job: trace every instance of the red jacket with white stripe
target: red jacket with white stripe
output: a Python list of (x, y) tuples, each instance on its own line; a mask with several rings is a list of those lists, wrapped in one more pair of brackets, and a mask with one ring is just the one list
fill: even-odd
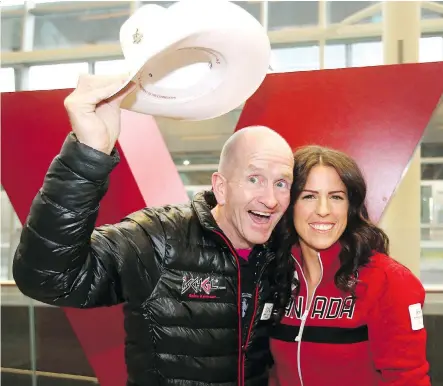
[(426, 332), (423, 326), (422, 310), (425, 294), (422, 284), (408, 269), (391, 258), (382, 254), (375, 254), (368, 265), (360, 269), (356, 289), (357, 300), (353, 301), (350, 296), (337, 289), (334, 283), (334, 276), (339, 267), (339, 259), (340, 245), (337, 243), (319, 254), (322, 270), (322, 278), (313, 295), (311, 304), (306, 305), (307, 287), (301, 267), (300, 249), (294, 249), (293, 254), (296, 264), (296, 270), (300, 283), (299, 297), (291, 300), (281, 324), (272, 331), (271, 348), (275, 363), (270, 381), (271, 386), (430, 386), (430, 380), (428, 375), (429, 367), (426, 357)]

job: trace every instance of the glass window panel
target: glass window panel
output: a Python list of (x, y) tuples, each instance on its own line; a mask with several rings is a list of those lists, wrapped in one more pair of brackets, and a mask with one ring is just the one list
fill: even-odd
[(106, 61), (99, 61), (95, 63), (95, 74), (104, 75), (109, 75), (122, 73), (127, 71), (126, 64), (127, 63), (123, 60), (110, 60)]
[[(430, 241), (422, 241), (421, 253), (420, 266), (421, 270), (420, 275), (420, 279), (424, 284), (429, 285), (436, 285), (440, 286), (443, 282), (443, 245)], [(443, 238), (443, 232), (440, 230), (439, 236)]]
[(31, 66), (29, 70), (29, 90), (43, 90), (69, 88), (75, 88), (77, 84), (79, 75), (83, 73), (88, 73), (88, 64), (83, 62), (81, 63), (71, 63), (47, 65)]
[(436, 157), (443, 157), (443, 143), (440, 143), (436, 142), (434, 143), (422, 143), (421, 146), (421, 157), (425, 158)]
[(432, 187), (430, 186), (421, 186), (421, 223), (424, 224), (428, 224), (431, 222), (432, 202), (433, 204), (432, 195)]
[(346, 48), (345, 44), (329, 44), (325, 46), (324, 61), (324, 69), (345, 68), (346, 66)]
[[(374, 1), (327, 1), (327, 17), (328, 23), (334, 24), (339, 23), (350, 16), (378, 2)], [(381, 12), (372, 17), (363, 19), (358, 22), (358, 24), (376, 22), (381, 22)]]
[(5, 12), (1, 12), (0, 24), (1, 40), (1, 52), (19, 51), (21, 48), (22, 19), (20, 14), (21, 10), (16, 10), (13, 15), (9, 16)]
[(318, 17), (318, 1), (268, 1), (268, 26), (269, 30), (275, 30), (287, 27), (314, 25), (318, 25), (319, 22)]
[(319, 57), (319, 46), (303, 46), (301, 47), (291, 47), (273, 48), (271, 56), (271, 66), (274, 72), (302, 71), (311, 70), (315, 70), (320, 68)]
[(15, 72), (13, 68), (0, 68), (0, 92), (6, 92), (15, 91)]
[(443, 37), (424, 37), (420, 39), (419, 48), (419, 62), (430, 62), (439, 61), (443, 60)]
[(381, 42), (362, 42), (360, 43), (355, 43), (351, 45), (351, 67), (359, 67), (368, 66), (383, 65), (383, 47)]
[(426, 9), (422, 8), (421, 13), (421, 18), (422, 20), (435, 19), (440, 19), (443, 15), (439, 13)]
[(435, 180), (431, 181), (422, 182), (421, 191), (422, 195), (421, 218), (421, 280), (427, 284), (443, 284), (443, 181)]
[(2, 190), (0, 194), (1, 206), (1, 248), (0, 253), (1, 271), (0, 280), (12, 280), (12, 263), (14, 254), (18, 244), (22, 226), (14, 210), (5, 190)]
[(439, 228), (439, 236), (435, 235), (436, 239), (440, 240), (443, 245), (443, 181), (435, 181), (433, 185), (433, 194), (434, 216), (433, 214), (434, 221), (434, 225)]
[[(443, 14), (430, 10), (426, 9), (423, 7), (421, 7), (421, 19), (439, 19), (443, 17)], [(432, 3), (436, 3), (440, 5), (440, 6), (443, 5), (443, 1), (432, 1)]]
[(443, 163), (434, 163), (436, 164), (429, 163), (425, 163), (421, 165), (421, 179), (424, 180), (443, 180)]
[(27, 383), (18, 382), (18, 378), (14, 377), (12, 373), (8, 372), (7, 369), (32, 370), (31, 359), (30, 332), (29, 305), (29, 299), (20, 292), (15, 285), (5, 285), (5, 282), (1, 287), (1, 351), (2, 362), (1, 381), (1, 385), (12, 385), (16, 386), (23, 385), (31, 385), (30, 378)]
[(430, 227), (427, 225), (423, 226), (422, 224), (421, 231), (421, 239), (422, 241), (426, 241), (430, 239)]
[(73, 2), (69, 1), (64, 3), (62, 8), (57, 4), (40, 4), (36, 6), (39, 12), (35, 19), (34, 49), (66, 48), (86, 44), (119, 43), (119, 33), (121, 25), (126, 21), (130, 14), (130, 2), (101, 2), (96, 3), (84, 2)]

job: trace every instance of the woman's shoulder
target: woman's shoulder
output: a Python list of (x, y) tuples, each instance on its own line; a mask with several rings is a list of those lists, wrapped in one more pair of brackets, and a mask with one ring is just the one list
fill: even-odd
[(376, 292), (380, 291), (383, 293), (394, 291), (393, 292), (405, 295), (407, 293), (415, 292), (421, 295), (424, 294), (424, 288), (418, 277), (406, 266), (397, 260), (390, 256), (382, 253), (374, 253), (371, 257), (369, 263), (361, 269), (359, 277), (367, 286), (372, 288)]
[(392, 276), (398, 277), (399, 276), (406, 278), (414, 279), (419, 280), (410, 269), (402, 263), (394, 258), (388, 255), (383, 253), (379, 253), (375, 252), (370, 258), (369, 264), (365, 268), (371, 271), (377, 272), (380, 274), (385, 274), (388, 278)]

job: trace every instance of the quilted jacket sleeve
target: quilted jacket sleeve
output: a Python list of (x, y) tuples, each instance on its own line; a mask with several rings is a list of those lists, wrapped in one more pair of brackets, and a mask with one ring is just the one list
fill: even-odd
[(380, 371), (380, 380), (377, 386), (430, 386), (429, 367), (426, 357), (426, 331), (423, 325), (422, 312), (425, 296), (425, 292), (421, 283), (409, 270), (397, 263), (391, 263), (386, 267), (384, 275), (380, 277), (380, 283), (373, 282), (373, 285), (381, 284), (375, 307), (370, 314), (370, 319), (368, 323), (369, 337), (372, 355), (376, 370)]
[(115, 151), (109, 156), (78, 142), (72, 133), (66, 140), (59, 155), (53, 160), (45, 177), (42, 187), (34, 199), (27, 219), (24, 225), (18, 247), (15, 253), (13, 265), (13, 275), (18, 288), (26, 295), (37, 300), (51, 305), (80, 308), (115, 305), (123, 301), (122, 287), (119, 274), (124, 260), (134, 255), (137, 248), (142, 248), (147, 238), (137, 221), (128, 219), (118, 224), (94, 228), (100, 201), (106, 192), (110, 173), (119, 161), (119, 154)]

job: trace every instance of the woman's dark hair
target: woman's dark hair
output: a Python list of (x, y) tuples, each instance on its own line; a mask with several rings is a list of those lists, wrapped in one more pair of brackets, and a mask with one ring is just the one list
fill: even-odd
[(294, 282), (294, 276), (295, 266), (294, 261), (291, 255), (291, 249), (296, 241), (295, 231), (288, 232), (287, 219), (283, 218), (275, 228), (269, 243), (271, 249), (275, 255), (274, 268), (269, 270), (269, 281), (271, 285), (271, 292), (275, 294), (274, 305), (274, 310), (272, 316), (272, 322), (277, 323), (281, 320), (292, 296), (292, 285)]
[[(299, 287), (293, 276), (293, 268), (287, 269), (287, 260), (282, 256), (290, 256), (291, 247), (298, 244), (299, 237), (294, 227), (294, 205), (305, 186), (310, 172), (317, 165), (331, 166), (335, 169), (347, 189), (349, 205), (347, 225), (339, 241), (341, 245), (341, 251), (339, 257), (341, 265), (335, 276), (335, 284), (338, 289), (355, 296), (355, 286), (357, 282), (359, 268), (367, 264), (374, 252), (389, 254), (389, 240), (385, 233), (370, 221), (365, 201), (367, 189), (363, 175), (356, 162), (345, 153), (326, 147), (313, 145), (301, 147), (294, 152), (294, 181), (291, 188), (290, 203), (288, 209), (274, 231), (273, 242), (280, 244), (275, 246), (278, 259), (275, 271), (276, 285), (281, 281), (281, 287), (279, 295), (286, 304), (290, 298), (290, 289), (288, 293), (287, 279)], [(291, 277), (287, 274), (289, 270)]]

